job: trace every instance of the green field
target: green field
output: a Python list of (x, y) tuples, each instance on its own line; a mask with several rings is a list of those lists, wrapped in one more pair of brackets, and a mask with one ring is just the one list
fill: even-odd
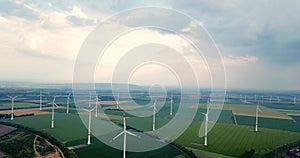
[[(217, 123), (209, 133), (208, 140), (209, 147), (204, 147), (200, 145), (195, 145), (191, 143), (203, 144), (203, 138), (198, 138), (198, 132), (204, 116), (200, 112), (206, 112), (206, 102), (201, 103), (192, 124), (175, 142), (183, 146), (201, 150), (200, 153), (212, 152), (235, 157), (239, 157), (247, 150), (255, 149), (259, 155), (268, 152), (277, 147), (300, 139), (300, 130), (300, 116), (291, 116), (295, 121), (286, 119), (266, 118), (260, 117), (259, 122), (260, 130), (258, 133), (253, 132), (255, 120), (255, 117), (247, 116), (236, 115), (237, 121), (239, 125), (235, 125), (231, 108), (255, 109), (256, 104), (248, 104), (237, 101), (225, 103), (224, 108), (221, 113)], [(74, 146), (86, 143), (87, 131), (78, 114), (75, 108), (70, 108), (70, 114), (66, 114), (66, 109), (55, 109), (55, 128), (51, 130), (51, 115), (41, 115), (16, 118), (11, 122), (18, 124), (35, 129), (35, 130), (42, 131), (52, 136), (67, 146)], [(94, 137), (92, 137), (92, 145), (74, 150), (79, 157), (95, 157), (96, 154), (100, 157), (121, 157), (123, 151), (109, 147)], [(181, 152), (169, 145), (155, 151), (139, 153), (128, 152), (127, 157), (135, 158), (136, 157), (167, 157), (182, 157)], [(142, 131), (152, 131), (152, 116), (146, 117), (135, 117), (127, 113), (127, 125)], [(173, 117), (169, 115), (170, 109), (170, 103), (168, 100), (156, 115), (156, 128), (160, 128), (170, 121)], [(275, 110), (281, 109), (300, 110), (298, 106), (292, 105), (264, 104), (265, 107)], [(39, 107), (40, 104), (15, 102), (15, 108)], [(11, 109), (11, 104), (9, 100), (3, 100), (0, 105), (0, 109)], [(122, 116), (124, 111), (110, 110), (105, 110), (106, 114)], [(59, 97), (55, 102), (59, 105), (66, 106), (66, 97)], [(135, 102), (142, 105), (149, 103), (148, 99), (140, 98)], [(92, 130), (102, 130), (99, 126), (92, 121)], [(178, 108), (178, 101), (173, 104), (174, 115)], [(128, 106), (133, 105), (131, 101), (120, 105)], [(83, 116), (83, 121), (87, 122), (87, 116)], [(72, 100), (69, 107), (75, 107)], [(146, 112), (141, 107), (140, 112)], [(122, 124), (122, 121), (113, 121)], [(187, 112), (193, 111), (188, 108)], [(151, 109), (147, 109), (151, 114)], [(100, 119), (93, 117), (91, 119)], [(51, 102), (51, 97), (48, 98)], [(52, 110), (45, 110), (49, 112)], [(10, 122), (10, 120), (5, 120)]]
[[(90, 140), (93, 142), (89, 147), (82, 148), (75, 150), (76, 154), (80, 157), (95, 157), (95, 155), (99, 155), (99, 157), (108, 157), (106, 158), (115, 157), (122, 157), (123, 152), (120, 150), (115, 149), (108, 146), (103, 143), (97, 139), (94, 138)], [(127, 156), (125, 156), (131, 158), (148, 157), (158, 157), (158, 158), (163, 156), (164, 157), (174, 157), (181, 154), (178, 150), (175, 149), (170, 146), (166, 146), (162, 148), (157, 150), (146, 152), (136, 153), (138, 152), (127, 152)], [(82, 140), (80, 141), (86, 142), (86, 139)]]
[[(86, 144), (87, 130), (77, 114), (55, 113), (55, 128), (53, 129), (50, 128), (51, 122), (51, 115), (43, 115), (31, 116), (19, 118), (15, 118), (13, 121), (7, 120), (6, 121), (32, 128), (36, 130), (42, 131), (49, 134), (65, 144), (67, 146), (72, 146), (82, 144)], [(92, 137), (92, 144), (89, 146), (74, 150), (76, 154), (80, 157), (92, 157), (96, 155), (101, 155), (101, 157), (119, 157), (122, 155), (122, 151), (112, 148), (104, 144), (94, 137)], [(166, 147), (149, 152), (137, 153), (128, 153), (128, 157), (147, 157), (149, 154), (149, 157), (157, 158), (161, 157), (161, 154), (166, 155), (163, 157), (174, 157), (182, 153), (175, 149), (168, 144)], [(87, 117), (83, 115), (83, 121), (87, 121)], [(100, 128), (99, 126), (95, 128)]]
[[(296, 121), (284, 119), (267, 118), (263, 117), (259, 117), (259, 126), (261, 127), (273, 129), (278, 129), (292, 131), (296, 132), (300, 132), (300, 116), (290, 116)], [(255, 126), (255, 117), (248, 116), (244, 116), (236, 115), (237, 121), (239, 125)]]
[(198, 123), (191, 126), (186, 132), (178, 138), (175, 142), (176, 143), (189, 147), (213, 152), (221, 154), (230, 156), (237, 157), (241, 156), (246, 150), (254, 149), (260, 153), (264, 153), (269, 150), (281, 145), (300, 139), (300, 133), (285, 131), (262, 128), (261, 127), (260, 132), (253, 132), (252, 127), (246, 126), (237, 125), (229, 124), (223, 124), (219, 123), (215, 125), (213, 129), (209, 132), (208, 137), (208, 147), (205, 147), (191, 144), (194, 143), (203, 144), (203, 138), (198, 138), (198, 132), (201, 124)]
[[(14, 104), (14, 108), (24, 108), (35, 107), (39, 107), (39, 104), (31, 103), (16, 102)], [(5, 103), (0, 105), (0, 109), (10, 109), (11, 107), (11, 103)]]

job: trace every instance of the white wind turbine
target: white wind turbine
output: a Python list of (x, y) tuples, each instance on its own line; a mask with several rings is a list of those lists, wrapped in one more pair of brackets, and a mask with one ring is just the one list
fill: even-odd
[(110, 141), (114, 141), (115, 140), (123, 134), (124, 134), (123, 149), (123, 158), (126, 158), (126, 135), (128, 134), (139, 138), (137, 135), (130, 132), (126, 130), (126, 118), (124, 113), (123, 116), (123, 131), (120, 133)]
[(229, 94), (227, 94), (226, 97), (226, 102), (229, 102)]
[(13, 96), (8, 96), (11, 100), (11, 120), (15, 119), (14, 118), (14, 101), (18, 96), (11, 97)]
[(116, 108), (119, 109), (120, 109), (119, 103), (119, 99), (120, 97), (119, 92), (116, 99), (115, 98), (116, 102)]
[(155, 129), (156, 123), (155, 124), (156, 121), (156, 113), (157, 109), (156, 108), (156, 104), (157, 100), (156, 99), (153, 105), (153, 120), (152, 131), (155, 131), (156, 127)]
[(89, 146), (90, 142), (91, 128), (91, 112), (96, 109), (96, 105), (94, 108), (90, 109), (84, 109), (83, 107), (83, 110), (88, 112), (89, 114), (89, 119), (88, 122), (89, 120), (88, 125), (88, 139), (87, 143)]
[(170, 114), (172, 117), (173, 111), (173, 96), (171, 96), (170, 107)]
[(263, 105), (264, 102), (264, 96), (261, 96), (262, 100), (261, 101)]
[(42, 110), (42, 95), (43, 97), (41, 90), (39, 96), (38, 94), (40, 101), (40, 110)]
[(58, 106), (57, 105), (55, 102), (57, 96), (54, 96), (52, 104), (52, 115), (51, 124), (51, 128), (54, 128), (54, 106)]
[(296, 96), (294, 96), (294, 106), (296, 103)]
[(208, 100), (207, 103), (207, 109), (206, 113), (202, 113), (202, 112), (199, 113), (205, 116), (205, 126), (204, 141), (204, 146), (207, 146), (207, 141), (208, 127), (208, 116), (209, 108), (210, 100)]
[(260, 108), (259, 107), (259, 101), (256, 108), (256, 121), (255, 128), (255, 132), (258, 132), (258, 113), (261, 112), (262, 112)]
[(95, 117), (99, 116), (98, 115), (98, 107), (100, 103), (99, 100), (101, 101), (102, 100), (98, 98), (98, 95), (96, 95), (96, 100), (95, 113)]
[(66, 113), (69, 114), (69, 102), (71, 94), (71, 92), (67, 97), (67, 105), (66, 109), (67, 107)]

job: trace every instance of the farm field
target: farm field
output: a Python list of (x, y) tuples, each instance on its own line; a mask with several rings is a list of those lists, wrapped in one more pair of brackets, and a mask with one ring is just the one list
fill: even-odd
[[(14, 107), (14, 108), (18, 109), (16, 108), (28, 108), (35, 107), (39, 107), (39, 104), (31, 103), (19, 102), (15, 102)], [(0, 109), (9, 109), (11, 108), (11, 104), (9, 101), (8, 103), (0, 104)]]
[[(6, 121), (18, 124), (35, 129), (36, 130), (42, 131), (54, 137), (58, 140), (62, 142), (67, 146), (73, 146), (82, 144), (86, 144), (87, 130), (77, 114), (55, 113), (55, 128), (53, 129), (50, 128), (51, 119), (51, 115), (48, 114), (46, 115), (31, 116), (19, 118), (15, 118), (13, 121), (7, 120)], [(93, 155), (103, 155), (100, 157), (119, 157), (122, 155), (122, 151), (112, 148), (106, 145), (94, 137), (92, 136), (91, 145), (78, 149), (74, 149), (75, 153), (80, 157), (90, 157)], [(128, 153), (128, 157), (143, 157), (150, 154), (150, 157), (161, 157), (160, 154), (164, 154), (167, 157), (172, 157), (182, 154), (178, 150), (168, 145), (166, 147), (149, 152), (137, 153)], [(83, 116), (83, 121), (87, 121), (87, 116)]]
[[(106, 145), (94, 137), (91, 140), (91, 142), (93, 142), (90, 146), (77, 149), (74, 150), (78, 157), (92, 157), (96, 155), (99, 155), (99, 157), (109, 158), (110, 157), (121, 157), (122, 155), (122, 151), (112, 148)], [(161, 157), (161, 155), (164, 155), (164, 157), (174, 157), (181, 154), (179, 151), (168, 145), (160, 149), (152, 151), (139, 153), (135, 152), (127, 152), (127, 157), (131, 158), (146, 157)], [(84, 140), (77, 140), (80, 142), (86, 142), (86, 139), (82, 139)], [(69, 142), (72, 144), (73, 144), (73, 142)], [(103, 150), (98, 150), (101, 149)]]
[(199, 123), (193, 125), (174, 142), (185, 146), (217, 153), (230, 156), (237, 157), (241, 156), (246, 150), (254, 149), (260, 153), (264, 153), (278, 146), (295, 141), (295, 140), (300, 139), (300, 133), (262, 128), (260, 128), (260, 132), (253, 132), (253, 129), (251, 127), (247, 126), (228, 124), (224, 124), (220, 123), (216, 124), (213, 129), (209, 132), (208, 137), (208, 147), (197, 145), (195, 145), (192, 143), (203, 144), (203, 138), (198, 138), (198, 132), (201, 124)]
[[(256, 103), (250, 100), (245, 102), (238, 99), (229, 99), (229, 103), (225, 102), (224, 107), (216, 124), (208, 135), (208, 147), (201, 146), (203, 139), (198, 137), (198, 132), (204, 117), (201, 113), (206, 113), (207, 98), (201, 100), (198, 106), (185, 104), (187, 114), (196, 108), (197, 112), (193, 120), (192, 125), (174, 142), (195, 151), (198, 156), (218, 158), (227, 157), (240, 157), (246, 150), (255, 149), (259, 155), (266, 153), (277, 147), (300, 139), (300, 115), (300, 106), (288, 104), (283, 105), (272, 103), (265, 103), (259, 107), (263, 111), (259, 115), (259, 133), (253, 132), (254, 128)], [(45, 95), (43, 105), (47, 105), (41, 112), (39, 109), (39, 100), (34, 94), (18, 97), (19, 100), (15, 102), (15, 115), (28, 113), (34, 113), (35, 116), (17, 117), (12, 121), (6, 118), (6, 121), (32, 128), (50, 135), (74, 151), (80, 157), (94, 157), (100, 155), (103, 157), (122, 157), (122, 150), (115, 149), (100, 141), (94, 136), (91, 137), (91, 145), (87, 145), (87, 129), (78, 115), (73, 99), (70, 100), (70, 114), (66, 114), (66, 93), (60, 89), (56, 89)], [(152, 131), (152, 108), (148, 96), (142, 94), (141, 96), (137, 95), (134, 102), (140, 105), (138, 106), (133, 105), (133, 102), (129, 102), (127, 98), (121, 98), (119, 106), (125, 110), (127, 119), (127, 125), (141, 131)], [(181, 152), (170, 145), (168, 145), (163, 148), (154, 151), (138, 153), (132, 152), (127, 152), (127, 157), (131, 158), (140, 157), (173, 157), (184, 157)], [(120, 110), (116, 110), (116, 103), (111, 96), (102, 96), (101, 106), (105, 113), (111, 116), (110, 120), (122, 126), (122, 117), (124, 111)], [(169, 122), (174, 117), (170, 115), (170, 99), (168, 98), (163, 106), (156, 107), (160, 110), (156, 114), (156, 129), (162, 127)], [(59, 106), (55, 110), (55, 129), (50, 129), (51, 121), (52, 99), (55, 94), (62, 95), (55, 100)], [(0, 98), (0, 113), (10, 114), (11, 103), (8, 98)], [(100, 119), (104, 115), (99, 112), (98, 118), (94, 118), (94, 111), (92, 114), (92, 130), (98, 131), (102, 128), (101, 124), (96, 123), (95, 119)], [(173, 105), (173, 115), (178, 111), (179, 100), (175, 97)], [(82, 114), (83, 122), (88, 122), (88, 117), (87, 113), (79, 110), (79, 114)], [(148, 117), (135, 117), (133, 112), (147, 114)], [(129, 142), (134, 142), (134, 138), (128, 137)], [(85, 100), (80, 103), (88, 104), (88, 100)], [(95, 103), (92, 99), (91, 103), (93, 107)], [(143, 107), (149, 103), (150, 107)], [(119, 138), (118, 143), (123, 141)], [(6, 97), (6, 93), (1, 95)], [(39, 91), (30, 93), (39, 93)], [(120, 131), (111, 131), (115, 133)], [(110, 135), (107, 139), (111, 139)], [(126, 144), (130, 147), (130, 143)]]
[[(261, 127), (273, 129), (278, 129), (285, 130), (289, 131), (300, 132), (300, 116), (290, 116), (294, 119), (292, 120), (283, 119), (267, 118), (263, 117), (259, 117), (259, 126)], [(255, 117), (245, 116), (236, 115), (237, 121), (239, 125), (245, 125), (254, 127), (255, 123)]]

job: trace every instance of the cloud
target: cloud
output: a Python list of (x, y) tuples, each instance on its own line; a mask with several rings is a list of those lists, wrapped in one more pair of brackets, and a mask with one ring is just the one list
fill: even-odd
[[(54, 0), (50, 2), (40, 1), (20, 1), (6, 0), (0, 2), (0, 54), (4, 56), (12, 55), (10, 58), (3, 57), (0, 62), (8, 64), (12, 62), (22, 63), (16, 60), (8, 63), (4, 60), (14, 60), (15, 56), (24, 59), (22, 66), (32, 66), (31, 61), (35, 60), (44, 61), (38, 63), (43, 64), (45, 60), (49, 62), (47, 67), (50, 71), (52, 64), (63, 65), (63, 61), (74, 61), (80, 46), (86, 37), (95, 27), (98, 22), (118, 12), (133, 8), (145, 6), (155, 6), (176, 9), (194, 18), (209, 31), (222, 53), (229, 75), (229, 84), (233, 86), (271, 87), (279, 85), (283, 87), (300, 87), (294, 79), (299, 77), (300, 37), (297, 33), (300, 26), (299, 7), (300, 1), (262, 1), (258, 0), (250, 1), (227, 0), (221, 1), (194, 0), (178, 1), (153, 1), (141, 0), (127, 1), (123, 0), (103, 1), (92, 0), (86, 1), (68, 1)], [(198, 58), (193, 56), (195, 50), (184, 47), (182, 42), (174, 34), (150, 30), (143, 30), (142, 32), (138, 32), (130, 37), (126, 37), (127, 43), (118, 43), (116, 51), (120, 51), (132, 42), (139, 42), (140, 36), (153, 41), (168, 42), (185, 55), (187, 60), (195, 64), (200, 75), (205, 68)], [(139, 24), (148, 24), (166, 22), (186, 33), (193, 33), (192, 24), (188, 27), (186, 21), (181, 21), (176, 17), (165, 18), (161, 21), (151, 19), (151, 16), (142, 15), (135, 19), (124, 19), (124, 27), (130, 27)], [(61, 71), (62, 78), (69, 78)], [(245, 75), (245, 71), (252, 72)], [(282, 75), (278, 78), (279, 71)], [(256, 77), (251, 79), (251, 75)]]
[(26, 5), (24, 5), (21, 3), (16, 2), (11, 0), (4, 0), (0, 1), (1, 10), (0, 11), (1, 14), (7, 16), (16, 16), (21, 18), (32, 19), (39, 19), (39, 14), (34, 11), (33, 9)]
[[(34, 19), (26, 17), (21, 17), (13, 15), (5, 16), (0, 16), (0, 28), (4, 31), (1, 32), (0, 40), (4, 41), (9, 38), (12, 40), (8, 41), (13, 43), (6, 45), (8, 46), (2, 45), (2, 47), (10, 47), (20, 53), (24, 53), (24, 54), (39, 58), (56, 59), (74, 60), (79, 49), (86, 35), (93, 29), (95, 24), (83, 25), (76, 25), (70, 22), (67, 17), (72, 16), (75, 18), (87, 18), (83, 20), (89, 20), (86, 15), (82, 12), (80, 8), (76, 6), (73, 7), (73, 10), (69, 11), (54, 11), (50, 13), (38, 9), (32, 6), (26, 5), (30, 10), (35, 10), (35, 12), (39, 17), (39, 19)], [(15, 5), (21, 5), (20, 3)]]
[(229, 56), (227, 56), (223, 58), (224, 64), (227, 65), (233, 65), (237, 66), (242, 64), (246, 64), (256, 62), (258, 61), (257, 57), (253, 56), (247, 56), (235, 57), (231, 55)]

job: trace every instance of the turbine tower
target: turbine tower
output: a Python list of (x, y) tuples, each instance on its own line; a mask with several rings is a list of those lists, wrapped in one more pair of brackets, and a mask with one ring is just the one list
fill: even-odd
[(258, 132), (258, 113), (261, 112), (262, 112), (260, 108), (259, 107), (259, 101), (256, 108), (256, 121), (255, 128), (255, 132)]
[(85, 109), (83, 107), (83, 110), (88, 112), (89, 114), (88, 130), (88, 139), (87, 143), (89, 146), (90, 142), (91, 128), (91, 112), (96, 109), (96, 105), (94, 108), (90, 109), (91, 110)]
[(155, 124), (156, 118), (156, 113), (157, 109), (156, 108), (156, 104), (157, 100), (156, 99), (153, 105), (153, 120), (152, 131), (155, 131), (155, 127), (156, 123)]
[(294, 106), (296, 103), (296, 96), (294, 96)]
[(256, 95), (255, 93), (254, 99), (255, 103), (257, 100)]
[(71, 92), (67, 97), (67, 108), (66, 113), (69, 114), (69, 103)]
[(14, 101), (18, 96), (11, 97), (13, 96), (8, 96), (11, 100), (11, 120), (15, 119), (14, 118)]
[(199, 112), (201, 113), (201, 114), (205, 116), (205, 126), (204, 141), (204, 146), (207, 146), (207, 140), (208, 126), (208, 111), (209, 111), (207, 106), (207, 110), (206, 113)]
[(229, 94), (227, 94), (226, 97), (226, 102), (229, 102)]
[(57, 105), (55, 102), (57, 96), (54, 96), (52, 104), (52, 115), (51, 124), (51, 128), (54, 128), (54, 106), (58, 106)]
[(261, 96), (262, 100), (261, 101), (263, 105), (264, 102), (264, 96)]
[(139, 138), (137, 135), (130, 132), (126, 130), (126, 118), (124, 113), (123, 115), (123, 131), (120, 133), (115, 137), (111, 140), (111, 142), (115, 140), (123, 134), (124, 134), (123, 149), (123, 158), (126, 158), (126, 135), (128, 134)]
[(39, 96), (38, 94), (40, 101), (40, 110), (42, 110), (42, 95), (43, 97), (41, 90)]
[(102, 100), (98, 98), (98, 94), (96, 97), (96, 102), (95, 113), (95, 117), (99, 116), (98, 115), (98, 107), (100, 103), (99, 100), (101, 101)]
[(173, 97), (171, 96), (170, 109), (170, 114), (172, 117), (173, 111)]
[(115, 98), (116, 102), (116, 108), (119, 109), (120, 109), (119, 103), (119, 99), (120, 97), (119, 92), (116, 99)]

